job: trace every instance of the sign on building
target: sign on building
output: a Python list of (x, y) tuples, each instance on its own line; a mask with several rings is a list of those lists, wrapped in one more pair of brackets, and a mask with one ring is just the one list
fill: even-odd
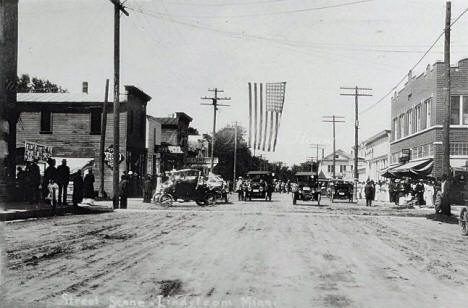
[(40, 162), (47, 162), (48, 159), (52, 157), (52, 152), (53, 148), (50, 146), (42, 145), (37, 143), (25, 141), (25, 149), (24, 160), (30, 162), (35, 160), (36, 159)]
[[(104, 160), (107, 166), (111, 168), (113, 167), (114, 152), (112, 146), (109, 146), (104, 152)], [(124, 161), (125, 158), (123, 154), (119, 153), (119, 164)]]

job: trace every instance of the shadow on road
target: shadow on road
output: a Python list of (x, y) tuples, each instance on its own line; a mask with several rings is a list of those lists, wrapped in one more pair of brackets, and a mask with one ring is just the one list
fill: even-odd
[(456, 216), (452, 215), (449, 216), (441, 214), (437, 214), (433, 213), (434, 214), (430, 214), (426, 215), (426, 219), (432, 220), (434, 221), (446, 223), (451, 224), (459, 224), (458, 219)]

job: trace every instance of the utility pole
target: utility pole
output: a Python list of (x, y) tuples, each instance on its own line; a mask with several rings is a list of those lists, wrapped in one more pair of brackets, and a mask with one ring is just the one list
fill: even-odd
[(213, 107), (213, 127), (212, 140), (211, 153), (211, 157), (210, 172), (213, 172), (214, 162), (214, 148), (215, 144), (216, 122), (216, 118), (217, 114), (218, 106), (229, 106), (231, 105), (219, 104), (218, 101), (221, 100), (232, 100), (230, 99), (232, 98), (228, 97), (219, 98), (218, 95), (219, 92), (223, 92), (225, 91), (216, 88), (214, 89), (210, 89), (207, 91), (214, 92), (214, 97), (205, 97), (207, 96), (200, 98), (203, 100), (210, 100), (213, 102), (210, 104), (206, 104), (202, 103), (202, 105), (212, 105)]
[(122, 3), (118, 0), (110, 0), (114, 5), (114, 105), (113, 116), (114, 122), (113, 151), (113, 208), (119, 208), (119, 183), (120, 143), (120, 103), (119, 99), (120, 93), (120, 13), (123, 12), (127, 17), (129, 15)]
[[(316, 149), (316, 154), (315, 158), (316, 157), (317, 168), (317, 172), (318, 174), (318, 170), (319, 154), (319, 149), (320, 147), (323, 151), (323, 148), (324, 144), (309, 144)], [(311, 171), (313, 171), (312, 169)]]
[(346, 122), (343, 119), (345, 118), (342, 116), (333, 115), (331, 116), (323, 116), (322, 118), (322, 122), (329, 122), (333, 124), (333, 171), (333, 179), (337, 178), (336, 177), (336, 128), (335, 130), (336, 123), (342, 123)]
[(16, 143), (16, 124), (20, 113), (16, 110), (17, 74), (18, 27), (18, 0), (0, 0), (0, 167), (0, 200), (7, 200), (13, 196), (16, 175), (15, 171)]
[(355, 131), (354, 154), (354, 196), (357, 200), (357, 185), (359, 176), (358, 173), (358, 160), (359, 138), (358, 132), (359, 128), (359, 117), (358, 108), (359, 110), (358, 101), (359, 96), (372, 96), (372, 94), (360, 93), (358, 91), (372, 91), (372, 88), (361, 88), (356, 86), (354, 87), (340, 87), (341, 90), (354, 90), (354, 93), (342, 93), (339, 95), (346, 96), (354, 96), (355, 100)]
[(238, 123), (239, 122), (235, 121), (234, 130), (234, 155), (233, 174), (233, 187), (235, 187), (236, 181), (237, 177), (236, 179), (237, 160), (237, 137)]
[(105, 97), (102, 109), (101, 127), (100, 146), (99, 157), (100, 155), (100, 194), (101, 198), (104, 198), (106, 193), (105, 194), (104, 185), (104, 178), (105, 174), (104, 170), (105, 166), (105, 158), (104, 154), (105, 148), (105, 141), (107, 122), (107, 111), (108, 99), (109, 83), (109, 79), (106, 79), (105, 90)]
[(446, 116), (443, 122), (443, 142), (442, 140), (443, 147), (442, 174), (446, 174), (447, 176), (451, 177), (450, 166), (450, 133), (451, 111), (451, 85), (450, 62), (450, 47), (451, 41), (450, 37), (451, 27), (451, 2), (447, 0), (446, 5), (445, 34), (444, 53), (445, 75), (445, 84), (444, 88), (445, 92), (445, 98)]

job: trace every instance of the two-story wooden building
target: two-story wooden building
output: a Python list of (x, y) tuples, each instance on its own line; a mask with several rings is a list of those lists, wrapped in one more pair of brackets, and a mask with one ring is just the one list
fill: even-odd
[[(85, 93), (18, 93), (17, 98), (17, 107), (20, 113), (17, 125), (17, 156), (20, 156), (24, 148), (25, 142), (32, 142), (52, 147), (53, 157), (58, 160), (63, 158), (67, 159), (73, 170), (81, 167), (78, 165), (88, 160), (87, 164), (94, 167), (96, 180), (95, 189), (98, 190), (99, 177), (98, 164), (104, 97), (97, 96)], [(135, 86), (125, 86), (126, 93), (122, 95), (120, 107), (120, 152), (123, 156), (123, 160), (120, 166), (120, 173), (126, 170), (146, 174), (146, 106), (151, 97)], [(114, 125), (112, 99), (107, 106), (107, 120), (105, 140), (105, 148), (108, 149), (112, 146)], [(112, 161), (105, 165), (105, 190), (110, 197), (112, 194)]]

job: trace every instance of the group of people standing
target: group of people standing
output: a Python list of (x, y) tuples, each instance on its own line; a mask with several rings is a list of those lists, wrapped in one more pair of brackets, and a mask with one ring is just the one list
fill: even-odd
[(28, 201), (32, 204), (37, 204), (42, 200), (46, 202), (55, 208), (57, 205), (62, 206), (68, 205), (67, 190), (70, 181), (73, 181), (73, 193), (72, 202), (75, 206), (85, 198), (95, 198), (94, 183), (94, 176), (90, 167), (83, 180), (80, 169), (74, 175), (70, 174), (70, 169), (67, 165), (67, 160), (63, 159), (60, 166), (56, 167), (56, 159), (48, 158), (47, 165), (41, 180), (40, 168), (37, 160), (27, 163), (25, 169), (17, 167), (17, 201)]
[(359, 183), (358, 188), (358, 199), (366, 198), (366, 205), (371, 205), (373, 201), (391, 202), (397, 205), (409, 204), (430, 207), (434, 207), (437, 213), (450, 213), (445, 204), (449, 203), (448, 200), (448, 191), (449, 183), (447, 175), (443, 175), (441, 179), (413, 179), (409, 178), (397, 179), (391, 179), (388, 181), (379, 181), (375, 183), (371, 180), (367, 180), (365, 184)]
[[(235, 189), (238, 195), (238, 201), (246, 201), (249, 199), (249, 195), (252, 188), (251, 183), (252, 185), (252, 180), (248, 178), (245, 179), (241, 177), (240, 176), (236, 182), (236, 186)], [(272, 193), (274, 189), (274, 185), (271, 183), (269, 183), (263, 179), (258, 180), (258, 187), (264, 189), (262, 190), (266, 192), (266, 197), (270, 198)]]

